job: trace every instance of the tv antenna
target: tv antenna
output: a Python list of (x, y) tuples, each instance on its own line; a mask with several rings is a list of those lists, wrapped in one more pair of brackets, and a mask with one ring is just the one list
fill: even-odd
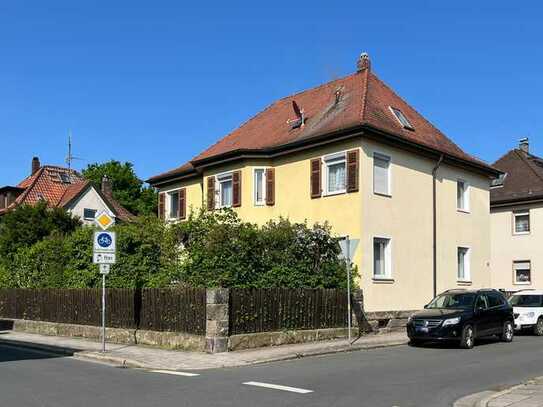
[(69, 130), (68, 135), (68, 153), (65, 160), (67, 165), (70, 170), (72, 166), (72, 161), (76, 160), (80, 160), (83, 158), (75, 157), (72, 153), (72, 134), (71, 130)]

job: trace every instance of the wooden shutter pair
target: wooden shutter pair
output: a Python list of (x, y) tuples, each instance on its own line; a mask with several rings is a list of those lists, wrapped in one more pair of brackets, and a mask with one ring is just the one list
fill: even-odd
[[(359, 149), (351, 150), (346, 153), (346, 192), (355, 192), (359, 190)], [(318, 198), (322, 196), (322, 163), (321, 158), (317, 158), (310, 161), (310, 192), (311, 198)]]
[[(241, 171), (234, 171), (232, 174), (232, 207), (241, 207)], [(211, 176), (207, 178), (207, 209), (211, 210), (215, 209), (215, 176)]]

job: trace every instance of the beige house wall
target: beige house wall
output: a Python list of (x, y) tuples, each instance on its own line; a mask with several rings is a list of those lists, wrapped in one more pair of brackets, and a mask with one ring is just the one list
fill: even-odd
[[(491, 213), (491, 252), (492, 286), (496, 288), (511, 290), (517, 290), (529, 288), (543, 289), (543, 273), (539, 270), (543, 265), (543, 250), (542, 246), (543, 238), (543, 203), (527, 205), (521, 205), (505, 208), (492, 208)], [(513, 261), (527, 261), (531, 261), (531, 284), (518, 284), (514, 282)], [(530, 233), (514, 235), (514, 212), (529, 210), (530, 216)]]
[[(360, 275), (358, 283), (364, 291), (366, 310), (373, 311), (418, 309), (431, 300), (433, 291), (432, 222), (432, 169), (436, 163), (419, 155), (365, 139), (361, 138), (299, 152), (271, 160), (250, 160), (211, 168), (203, 172), (203, 190), (201, 177), (160, 190), (168, 192), (183, 186), (187, 187), (187, 200), (194, 210), (202, 205), (202, 192), (205, 200), (207, 177), (234, 170), (242, 170), (242, 206), (234, 209), (243, 220), (260, 224), (282, 216), (296, 222), (321, 223), (326, 221), (331, 225), (334, 234), (361, 240), (353, 260)], [(438, 171), (437, 193), (438, 213), (438, 292), (462, 286), (485, 287), (490, 285), (489, 267), (490, 251), (489, 178), (444, 165)], [(360, 149), (359, 191), (310, 199), (310, 159), (353, 149)], [(275, 167), (275, 206), (256, 206), (254, 202), (254, 168)], [(373, 280), (373, 237), (385, 237), (391, 239), (391, 253), (392, 267), (391, 280)], [(373, 191), (373, 156), (375, 152), (391, 157), (391, 197), (376, 195)], [(470, 247), (471, 283), (461, 283), (457, 281), (457, 246)], [(458, 212), (456, 206), (456, 183), (459, 177), (470, 184), (470, 213)]]

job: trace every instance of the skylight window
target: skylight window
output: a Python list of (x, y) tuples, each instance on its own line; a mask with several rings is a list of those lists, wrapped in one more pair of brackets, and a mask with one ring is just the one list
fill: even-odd
[(391, 107), (390, 108), (390, 109), (396, 118), (404, 128), (412, 130), (414, 130), (414, 128), (404, 114), (398, 109)]
[(62, 183), (69, 184), (71, 183), (70, 177), (67, 173), (61, 172), (60, 171), (59, 175), (62, 182)]

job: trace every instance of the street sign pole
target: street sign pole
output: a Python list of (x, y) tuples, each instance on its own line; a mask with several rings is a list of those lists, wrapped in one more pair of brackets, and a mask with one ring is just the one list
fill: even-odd
[(347, 277), (347, 297), (348, 319), (348, 338), (349, 344), (351, 347), (351, 324), (352, 326), (351, 317), (351, 304), (350, 281), (350, 269), (351, 265), (350, 242), (348, 235), (346, 241), (346, 254), (345, 261), (346, 259)]
[(106, 287), (106, 275), (104, 272), (102, 275), (102, 352), (105, 353), (106, 351)]

